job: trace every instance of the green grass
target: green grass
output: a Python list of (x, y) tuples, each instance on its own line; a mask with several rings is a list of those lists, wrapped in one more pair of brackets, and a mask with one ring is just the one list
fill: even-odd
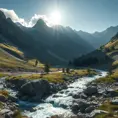
[(9, 76), (9, 75), (1, 72), (0, 74), (0, 78), (3, 77)]
[(23, 51), (22, 53), (20, 50), (19, 51), (17, 47), (6, 44), (4, 44), (0, 43), (0, 48), (5, 49), (6, 51), (6, 49), (11, 51), (17, 54), (22, 57), (24, 57)]
[(99, 83), (108, 83), (108, 84), (116, 82), (116, 81), (118, 78), (118, 70), (113, 70), (115, 71), (111, 73), (113, 74), (109, 74), (108, 76), (100, 78), (94, 81), (94, 82)]
[[(104, 105), (99, 106), (98, 110), (99, 108), (99, 110), (103, 110), (108, 112), (108, 114), (104, 114), (104, 113), (101, 114), (96, 116), (95, 118), (114, 118), (118, 118), (118, 113), (114, 112), (118, 110), (118, 105), (112, 105), (108, 99), (107, 101), (102, 104)], [(115, 117), (115, 116), (116, 116), (117, 117)]]
[(10, 76), (5, 79), (23, 79), (21, 78), (33, 80), (40, 79), (38, 80), (43, 79), (48, 80), (50, 82), (56, 83), (60, 83), (64, 82), (64, 78), (63, 80), (64, 76), (63, 73), (57, 73), (59, 72), (55, 73), (43, 75), (37, 74), (23, 74), (19, 76)]
[(111, 76), (108, 76), (100, 78), (94, 81), (97, 83), (106, 83), (107, 84), (115, 82), (115, 79)]
[(22, 74), (19, 76), (15, 75), (17, 76), (9, 76), (5, 79), (23, 79), (21, 78), (33, 80), (40, 79), (44, 79), (50, 81), (48, 82), (57, 83), (63, 83), (65, 80), (65, 78), (68, 78), (68, 80), (71, 80), (72, 76), (76, 75), (81, 76), (86, 76), (90, 74), (94, 74), (92, 75), (96, 74), (96, 72), (92, 70), (91, 70), (89, 73), (87, 69), (81, 69), (77, 70), (73, 70), (73, 71), (69, 73), (65, 73), (59, 72), (46, 74), (42, 75), (43, 74)]
[(26, 71), (31, 71), (40, 70), (38, 69), (43, 68), (43, 64), (42, 64), (39, 62), (37, 66), (38, 67), (34, 67), (35, 61), (35, 59), (30, 60), (27, 62), (26, 62), (23, 60), (19, 60), (16, 58), (15, 58), (4, 51), (0, 49), (0, 70), (6, 70), (4, 71), (12, 70), (19, 71), (23, 71), (28, 70)]

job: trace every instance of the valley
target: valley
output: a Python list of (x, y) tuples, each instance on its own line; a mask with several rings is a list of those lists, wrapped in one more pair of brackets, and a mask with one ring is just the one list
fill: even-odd
[[(118, 26), (111, 26), (102, 31), (97, 31), (93, 33), (89, 33), (86, 31), (78, 31), (74, 29), (69, 26), (65, 26), (57, 24), (50, 26), (47, 22), (45, 16), (38, 18), (40, 16), (35, 15), (31, 20), (36, 19), (35, 24), (30, 27), (23, 24), (24, 18), (19, 20), (23, 22), (16, 22), (18, 18), (17, 16), (15, 23), (11, 16), (8, 17), (8, 15), (4, 9), (0, 9), (0, 118), (117, 118), (118, 116), (118, 49)], [(57, 13), (51, 15), (57, 20), (56, 18), (62, 18), (58, 12), (54, 12)], [(31, 21), (28, 23), (31, 25)]]

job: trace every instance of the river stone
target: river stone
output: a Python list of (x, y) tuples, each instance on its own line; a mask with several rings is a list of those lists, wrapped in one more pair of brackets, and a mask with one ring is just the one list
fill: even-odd
[(113, 99), (112, 101), (111, 99), (111, 104), (116, 105), (118, 105), (118, 99)]
[(85, 113), (90, 113), (96, 108), (94, 106), (90, 106), (85, 109)]
[(13, 102), (17, 102), (18, 101), (17, 97), (10, 95), (8, 96), (8, 100), (11, 100)]
[(6, 101), (6, 97), (4, 95), (0, 95), (0, 102), (5, 102)]
[(109, 97), (114, 97), (118, 96), (118, 92), (113, 89), (108, 89), (107, 91), (107, 95), (111, 96)]
[(84, 93), (89, 96), (93, 95), (98, 93), (97, 87), (95, 86), (88, 86), (90, 87), (86, 87), (88, 88), (84, 90)]
[(76, 114), (78, 113), (80, 108), (79, 107), (77, 103), (74, 103), (71, 108), (73, 113)]
[(91, 112), (90, 116), (93, 118), (95, 118), (96, 115), (103, 114), (103, 113), (106, 114), (109, 112), (102, 110), (95, 110)]
[(31, 81), (27, 83), (22, 86), (21, 87), (20, 92), (21, 94), (29, 97), (29, 98), (32, 97), (32, 100), (39, 101), (44, 97), (48, 96), (50, 93), (50, 85), (48, 81), (44, 80), (34, 80), (36, 81)]

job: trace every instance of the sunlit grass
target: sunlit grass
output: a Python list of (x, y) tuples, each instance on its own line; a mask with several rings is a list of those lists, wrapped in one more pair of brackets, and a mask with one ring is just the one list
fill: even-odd
[(115, 82), (115, 79), (111, 76), (105, 76), (107, 77), (103, 77), (95, 80), (96, 83), (108, 83), (106, 84), (111, 83)]
[(0, 67), (1, 69), (12, 70), (21, 70), (26, 71), (24, 70), (33, 71), (40, 69), (38, 68), (43, 68), (43, 64), (42, 64), (39, 62), (37, 66), (38, 67), (34, 67), (35, 63), (35, 58), (34, 60), (30, 60), (27, 62), (26, 62), (23, 60), (19, 60), (13, 57), (7, 53), (6, 53), (2, 50), (0, 48)]
[(97, 73), (92, 70), (89, 72), (87, 71), (89, 70), (84, 69), (80, 69), (78, 70), (73, 70), (72, 72), (68, 73), (57, 72), (46, 74), (38, 74), (40, 73), (34, 74), (22, 74), (18, 76), (17, 75), (15, 76), (9, 76), (5, 79), (26, 79), (33, 80), (40, 79), (38, 80), (43, 79), (50, 81), (48, 82), (57, 83), (62, 83), (66, 80), (64, 79), (67, 78), (70, 80), (73, 78), (71, 77), (76, 75), (81, 76), (86, 76), (90, 74), (92, 75), (93, 73), (93, 75)]
[(14, 46), (8, 45), (9, 44), (4, 44), (0, 43), (0, 46), (1, 48), (10, 50), (16, 53), (17, 54), (18, 54), (23, 57), (24, 53), (23, 55), (23, 51), (22, 53), (20, 50), (17, 50), (19, 49)]
[(102, 110), (109, 112), (106, 114), (102, 113), (102, 114), (96, 116), (95, 118), (117, 118), (118, 117), (118, 113), (116, 112), (114, 112), (118, 110), (118, 105), (116, 105), (110, 104), (112, 103), (108, 100), (105, 102), (100, 106), (99, 107), (99, 108), (97, 109)]

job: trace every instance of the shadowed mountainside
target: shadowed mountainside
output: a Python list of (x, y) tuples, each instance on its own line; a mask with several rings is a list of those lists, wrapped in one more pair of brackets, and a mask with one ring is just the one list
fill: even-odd
[(80, 55), (88, 53), (94, 50), (93, 46), (79, 36), (75, 31), (70, 28), (66, 27), (66, 28), (62, 26), (48, 27), (45, 22), (41, 19), (39, 19), (35, 26), (31, 28), (20, 27), (16, 25), (18, 24), (13, 23), (11, 19), (9, 17), (7, 20), (3, 12), (0, 11), (0, 42), (3, 43), (11, 44), (17, 47), (22, 51), (24, 52), (25, 56), (25, 57), (32, 58), (36, 58), (42, 62), (44, 63), (48, 63), (57, 65), (60, 64), (67, 64), (69, 60), (70, 60)]

